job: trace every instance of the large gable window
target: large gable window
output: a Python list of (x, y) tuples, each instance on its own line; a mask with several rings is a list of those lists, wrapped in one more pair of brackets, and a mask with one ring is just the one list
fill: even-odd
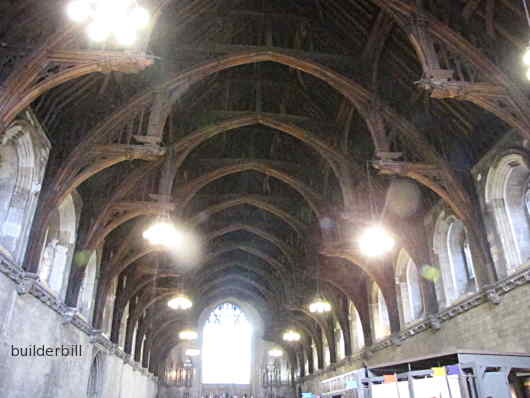
[(245, 315), (239, 306), (229, 303), (225, 303), (216, 307), (211, 313), (204, 327), (203, 334), (202, 383), (207, 384), (250, 384), (251, 368), (252, 328)]

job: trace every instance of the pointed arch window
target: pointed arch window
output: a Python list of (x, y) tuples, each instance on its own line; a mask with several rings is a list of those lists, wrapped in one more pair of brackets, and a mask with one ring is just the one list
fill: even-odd
[(382, 339), (390, 335), (390, 325), (387, 306), (383, 294), (381, 290), (374, 282), (372, 286), (371, 302), (372, 312), (372, 320), (374, 327), (374, 336), (376, 340)]
[(527, 263), (530, 259), (530, 170), (527, 155), (515, 152), (497, 160), (493, 167), (489, 170), (486, 184), (485, 201), (488, 209), (493, 215), (495, 223), (496, 234), (491, 234), (492, 255), (493, 255), (498, 274), (503, 277), (512, 273), (519, 267)]
[(471, 252), (468, 234), (466, 229), (462, 221), (453, 216), (446, 216), (443, 212), (439, 217), (435, 227), (434, 241), (433, 243), (434, 251), (437, 256), (442, 278), (437, 283), (437, 295), (445, 299), (440, 301), (447, 307), (464, 295), (475, 292), (477, 288), (473, 259)]
[(336, 349), (337, 361), (339, 361), (345, 358), (345, 354), (344, 337), (340, 324), (337, 320), (335, 323), (335, 329)]
[(352, 346), (352, 351), (359, 351), (365, 346), (363, 326), (357, 310), (353, 302), (350, 301), (349, 306), (349, 316), (351, 336)]
[(399, 254), (396, 269), (396, 281), (398, 285), (398, 290), (402, 319), (404, 324), (407, 324), (420, 318), (423, 312), (423, 306), (419, 272), (415, 263), (406, 251), (407, 250), (402, 249)]
[(250, 384), (251, 374), (251, 357), (253, 333), (251, 325), (240, 307), (231, 303), (225, 303), (218, 306), (211, 312), (203, 330), (202, 363), (202, 380), (204, 384)]
[(324, 366), (324, 368), (330, 367), (331, 362), (330, 350), (328, 340), (326, 336), (324, 331), (322, 329), (323, 352)]

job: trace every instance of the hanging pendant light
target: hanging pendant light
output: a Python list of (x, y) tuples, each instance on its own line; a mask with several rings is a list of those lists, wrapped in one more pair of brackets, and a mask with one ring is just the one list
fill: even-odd
[(194, 329), (188, 328), (190, 329), (185, 329), (180, 332), (179, 335), (179, 339), (188, 341), (192, 341), (197, 339), (198, 338), (198, 334)]
[(73, 22), (80, 23), (88, 23), (87, 33), (90, 39), (97, 42), (101, 42), (107, 40), (112, 34), (118, 44), (127, 47), (132, 45), (136, 42), (139, 31), (147, 28), (150, 21), (150, 14), (146, 9), (138, 5), (137, 0), (71, 0), (66, 7), (66, 14)]
[(189, 348), (185, 350), (185, 355), (189, 357), (195, 357), (200, 355), (201, 353), (202, 352), (198, 349), (196, 348)]
[(274, 348), (273, 348), (268, 351), (268, 355), (271, 357), (275, 358), (279, 358), (283, 356), (283, 351), (281, 348), (277, 347), (276, 347)]
[(314, 301), (309, 305), (309, 309), (311, 313), (318, 313), (320, 314), (330, 312), (332, 307), (329, 301), (326, 300), (319, 295), (317, 295)]
[(375, 225), (365, 229), (359, 239), (359, 248), (364, 255), (368, 257), (374, 257), (383, 255), (391, 251), (395, 245), (395, 241), (388, 231), (387, 231), (380, 225)]
[(300, 341), (301, 337), (300, 333), (294, 330), (290, 329), (283, 334), (283, 340), (289, 342), (296, 342)]
[[(358, 246), (361, 253), (367, 257), (375, 257), (385, 255), (393, 249), (395, 245), (395, 239), (382, 225), (380, 221), (376, 221), (364, 229), (357, 240)], [(367, 163), (366, 169), (368, 181), (368, 192), (371, 216), (372, 220), (379, 220), (383, 220), (389, 199), (388, 192), (385, 200), (385, 204), (381, 213), (377, 218), (376, 206), (373, 199), (372, 184), (369, 164)]]
[(178, 310), (187, 310), (191, 308), (193, 304), (190, 298), (183, 294), (179, 294), (179, 295), (169, 300), (167, 304), (171, 309)]
[(330, 312), (332, 307), (329, 301), (322, 297), (320, 290), (320, 263), (317, 258), (316, 273), (316, 294), (314, 300), (310, 303), (309, 308), (310, 313), (317, 313), (321, 314), (325, 313)]

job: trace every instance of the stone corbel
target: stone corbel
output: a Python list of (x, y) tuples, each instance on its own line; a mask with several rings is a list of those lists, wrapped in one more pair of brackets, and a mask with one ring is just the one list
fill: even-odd
[(94, 345), (97, 349), (106, 353), (109, 354), (113, 353), (113, 349), (114, 349), (113, 345), (103, 334), (102, 330), (93, 330), (90, 339), (90, 343)]
[(430, 328), (436, 331), (437, 331), (441, 329), (441, 320), (438, 316), (434, 315), (431, 315), (429, 318)]
[(391, 340), (392, 344), (398, 347), (402, 345), (403, 341), (400, 335), (395, 335), (391, 337)]
[(74, 319), (79, 313), (78, 309), (74, 307), (65, 307), (63, 313), (62, 312), (63, 321), (63, 325), (69, 324), (73, 323)]
[(499, 305), (500, 304), (502, 299), (501, 297), (495, 289), (491, 289), (486, 292), (486, 294), (487, 300), (491, 303), (495, 305)]
[(374, 353), (369, 349), (365, 349), (362, 353), (361, 355), (361, 359), (366, 360), (370, 360), (374, 355)]
[(37, 274), (23, 272), (23, 279), (16, 286), (16, 290), (19, 295), (24, 295), (29, 293), (33, 286), (37, 283), (39, 278)]

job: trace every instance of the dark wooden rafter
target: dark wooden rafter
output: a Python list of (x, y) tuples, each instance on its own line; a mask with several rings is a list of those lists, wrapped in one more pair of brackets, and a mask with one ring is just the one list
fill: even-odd
[(0, 134), (3, 134), (18, 114), (40, 96), (53, 88), (66, 82), (96, 72), (109, 73), (113, 71), (128, 73), (136, 73), (150, 66), (154, 62), (151, 58), (144, 55), (137, 55), (118, 52), (86, 51), (72, 51), (58, 50), (64, 43), (64, 37), (68, 37), (69, 31), (56, 34), (32, 55), (21, 60), (20, 64), (4, 83), (4, 87), (0, 93)]

